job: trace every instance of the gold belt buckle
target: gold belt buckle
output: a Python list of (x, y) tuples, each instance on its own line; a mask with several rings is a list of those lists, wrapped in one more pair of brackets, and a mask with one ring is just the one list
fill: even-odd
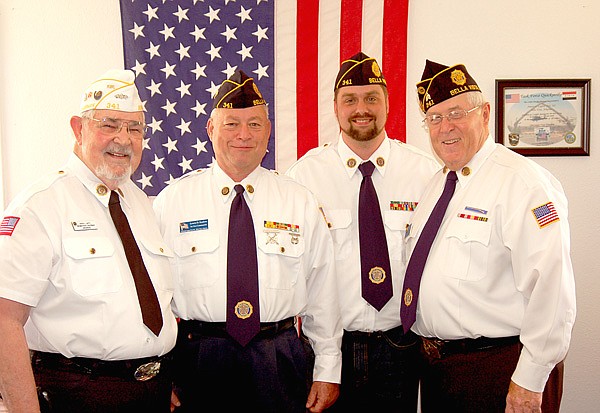
[(140, 365), (136, 370), (134, 374), (134, 378), (138, 381), (146, 381), (151, 379), (159, 373), (161, 364), (159, 360), (154, 362), (151, 362)]
[(443, 345), (443, 341), (435, 339), (430, 339), (423, 337), (422, 341), (423, 343), (423, 348), (427, 355), (432, 358), (441, 359), (441, 355), (440, 350)]

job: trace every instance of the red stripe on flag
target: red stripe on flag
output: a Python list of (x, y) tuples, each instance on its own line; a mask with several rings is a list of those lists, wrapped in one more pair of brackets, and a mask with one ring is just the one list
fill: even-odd
[(341, 4), (340, 39), (340, 63), (348, 59), (358, 52), (362, 50), (362, 12), (363, 0), (342, 0)]
[(390, 116), (386, 123), (386, 130), (389, 136), (406, 142), (406, 71), (408, 4), (408, 0), (384, 0), (384, 17), (382, 65), (390, 96)]
[(299, 158), (312, 148), (317, 147), (319, 143), (318, 138), (319, 134), (318, 125), (318, 88), (314, 86), (319, 81), (318, 60), (318, 48), (319, 22), (319, 0), (304, 0), (298, 3), (297, 14), (297, 32), (296, 69), (297, 77), (296, 94), (297, 98), (296, 109), (298, 130), (297, 131), (297, 158)]

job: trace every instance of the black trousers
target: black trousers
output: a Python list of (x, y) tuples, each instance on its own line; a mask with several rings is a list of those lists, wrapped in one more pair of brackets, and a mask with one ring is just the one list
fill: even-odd
[(282, 330), (273, 330), (262, 332), (243, 347), (221, 330), (221, 326), (214, 327), (212, 323), (200, 325), (196, 322), (182, 320), (179, 325), (178, 338), (174, 353), (175, 379), (176, 390), (181, 402), (181, 407), (176, 410), (177, 413), (206, 411), (208, 405), (218, 406), (218, 411), (228, 412), (261, 413), (304, 413), (314, 364), (314, 354), (310, 345), (305, 337), (299, 336), (293, 325)]
[[(504, 413), (510, 380), (518, 361), (522, 346), (520, 343), (477, 351), (447, 355), (439, 359), (430, 356), (423, 352), (423, 362), (421, 385), (421, 405), (423, 413), (452, 412), (477, 413), (481, 412), (490, 413)], [(562, 389), (564, 365), (562, 361), (555, 367), (550, 376), (543, 394), (542, 405), (542, 413), (558, 413), (562, 396)]]
[(369, 333), (345, 331), (342, 342), (342, 380), (340, 390), (340, 397), (328, 411), (333, 413), (358, 412), (375, 412), (380, 413), (403, 412), (413, 413), (417, 412), (419, 349), (420, 341), (416, 335), (409, 331), (405, 336), (401, 326), (390, 330)]
[(61, 413), (126, 413), (137, 412), (166, 413), (170, 412), (170, 399), (172, 387), (172, 377), (168, 363), (163, 361), (158, 375), (146, 381), (136, 381), (132, 374), (119, 374), (113, 375), (97, 374), (92, 370), (75, 364), (60, 362), (55, 359), (51, 360), (45, 360), (34, 355), (32, 361), (32, 366), (41, 406), (42, 412)]

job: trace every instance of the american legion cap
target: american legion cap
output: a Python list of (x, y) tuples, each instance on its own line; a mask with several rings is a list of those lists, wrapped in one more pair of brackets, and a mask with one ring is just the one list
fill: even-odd
[(460, 64), (449, 67), (426, 59), (425, 68), (421, 80), (417, 85), (417, 91), (420, 107), (423, 113), (426, 113), (429, 108), (446, 100), (464, 93), (469, 92), (476, 91), (480, 92), (480, 88), (475, 81), (469, 74), (465, 66)]
[(125, 112), (139, 112), (144, 110), (143, 105), (134, 82), (135, 78), (133, 71), (120, 69), (111, 69), (89, 85), (84, 92), (80, 105), (80, 113), (90, 110), (96, 110), (100, 109), (113, 110)]
[(254, 82), (253, 78), (248, 77), (242, 70), (238, 70), (221, 84), (213, 101), (213, 108), (225, 108), (236, 109), (245, 108), (267, 104), (258, 88)]
[(377, 84), (387, 87), (387, 83), (377, 62), (375, 59), (368, 56), (361, 51), (350, 58), (342, 62), (334, 84), (334, 92), (341, 87), (350, 86), (359, 86)]

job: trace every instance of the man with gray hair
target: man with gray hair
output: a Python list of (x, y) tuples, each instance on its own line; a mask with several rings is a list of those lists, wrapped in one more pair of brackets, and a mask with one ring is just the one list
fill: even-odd
[(168, 365), (169, 353), (175, 344), (177, 325), (170, 306), (173, 288), (168, 259), (172, 254), (159, 233), (148, 198), (129, 178), (140, 162), (145, 129), (143, 109), (134, 81), (134, 73), (127, 70), (111, 70), (90, 85), (84, 93), (79, 116), (72, 116), (70, 124), (75, 136), (74, 150), (64, 169), (33, 184), (14, 199), (5, 211), (0, 231), (0, 390), (10, 412), (48, 411), (53, 412), (168, 412), (170, 407), (171, 379)]

